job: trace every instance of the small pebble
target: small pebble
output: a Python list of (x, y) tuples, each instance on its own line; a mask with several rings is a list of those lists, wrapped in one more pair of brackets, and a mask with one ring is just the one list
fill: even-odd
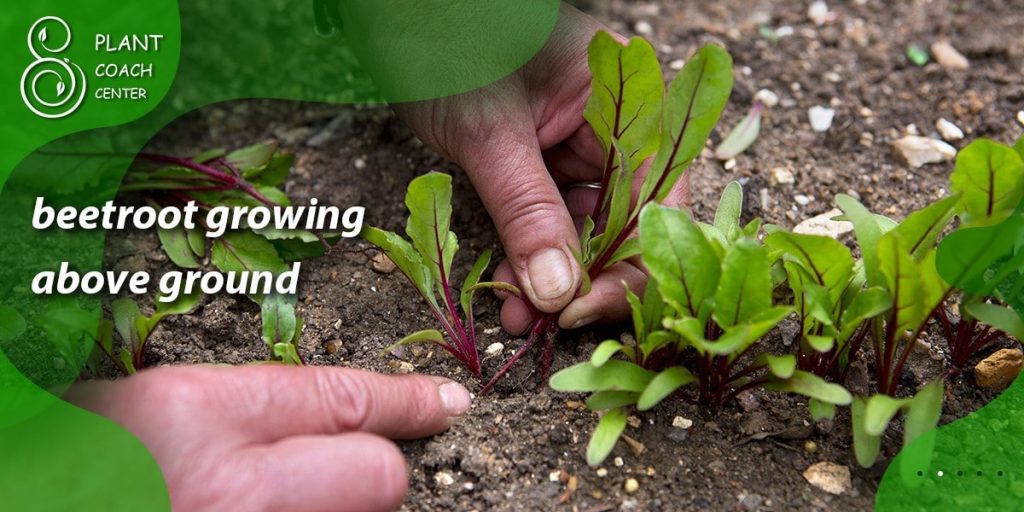
[(634, 29), (636, 33), (642, 35), (646, 36), (650, 36), (653, 32), (653, 28), (648, 22), (644, 21), (640, 21), (635, 24)]
[(685, 65), (685, 60), (681, 59), (676, 59), (671, 61), (668, 65), (670, 69), (678, 71), (682, 69)]
[(398, 373), (405, 374), (412, 373), (415, 369), (414, 364), (404, 361), (399, 363), (397, 370)]
[(964, 139), (964, 132), (955, 124), (949, 121), (944, 118), (940, 118), (936, 123), (936, 128), (944, 140), (949, 141), (954, 141)]
[(807, 453), (811, 453), (811, 454), (815, 453), (818, 449), (818, 448), (815, 442), (810, 440), (807, 440), (804, 444), (804, 449)]
[(361, 158), (357, 158), (353, 161), (353, 165), (357, 170), (361, 170), (365, 168), (367, 164), (365, 159), (360, 157)]
[(625, 464), (624, 463), (623, 459), (620, 457), (616, 457), (613, 461), (614, 465), (617, 467), (621, 467)]
[(927, 164), (940, 162), (954, 159), (957, 153), (957, 149), (942, 141), (926, 137), (909, 135), (892, 142), (892, 147), (911, 167), (916, 168)]
[(1024, 110), (1022, 110), (1017, 112), (1016, 117), (1017, 121), (1023, 126), (1024, 126)]
[(693, 420), (689, 419), (679, 416), (673, 417), (672, 426), (676, 428), (689, 429), (693, 424)]
[(835, 110), (829, 108), (818, 106), (813, 106), (808, 111), (809, 120), (812, 129), (817, 132), (825, 132), (831, 127), (835, 114)]
[(549, 481), (552, 482), (559, 482), (560, 480), (561, 475), (562, 471), (560, 470), (556, 470), (558, 471), (553, 471), (549, 473)]
[(325, 350), (328, 354), (333, 355), (340, 351), (340, 350), (344, 348), (343, 340), (339, 340), (331, 340), (324, 343)]
[(736, 162), (735, 158), (731, 158), (725, 162), (723, 166), (726, 171), (731, 170), (735, 168), (736, 166)]
[(373, 257), (371, 261), (371, 268), (376, 271), (382, 273), (392, 273), (396, 268), (395, 263), (384, 253), (379, 253)]
[(936, 61), (944, 68), (955, 70), (967, 70), (970, 66), (969, 60), (957, 50), (947, 41), (937, 41), (931, 45), (931, 52)]
[(454, 477), (449, 473), (445, 471), (440, 471), (434, 474), (434, 478), (435, 482), (439, 485), (446, 486), (452, 485), (455, 481)]
[(771, 168), (770, 175), (770, 180), (773, 185), (787, 185), (795, 183), (795, 178), (792, 172), (788, 169), (784, 167)]
[(495, 356), (501, 353), (504, 349), (504, 343), (496, 342), (489, 345), (485, 350), (485, 354), (489, 356)]
[(633, 494), (639, 490), (639, 482), (634, 478), (627, 478), (624, 484), (624, 489), (627, 494)]
[(754, 96), (755, 101), (760, 101), (767, 107), (772, 107), (776, 106), (779, 102), (779, 98), (776, 93), (768, 89), (760, 89)]
[(826, 3), (822, 0), (817, 0), (809, 6), (807, 13), (808, 17), (818, 26), (822, 26), (835, 21), (836, 17), (835, 13), (830, 11)]
[(806, 206), (812, 201), (811, 197), (802, 194), (798, 194), (793, 197), (795, 202), (801, 206)]
[(607, 469), (603, 468), (599, 468), (595, 471), (598, 477), (603, 477), (607, 476)]

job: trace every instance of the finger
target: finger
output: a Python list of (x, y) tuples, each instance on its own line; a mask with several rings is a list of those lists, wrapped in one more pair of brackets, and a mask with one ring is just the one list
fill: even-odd
[(558, 184), (564, 185), (582, 182), (595, 182), (601, 180), (603, 171), (602, 167), (588, 163), (564, 143), (544, 151), (543, 156), (546, 165)]
[(508, 258), (522, 290), (538, 309), (545, 312), (559, 311), (571, 301), (581, 281), (582, 271), (573, 256), (573, 250), (578, 244), (574, 225), (559, 191), (545, 165), (528, 119), (510, 127), (485, 147), (475, 146), (475, 150), (461, 159), (474, 185), (496, 225)]
[(574, 300), (562, 313), (559, 318), (559, 326), (568, 329), (583, 327), (600, 319), (611, 321), (619, 321), (629, 316), (630, 308), (625, 296), (624, 282), (635, 294), (642, 295), (647, 279), (646, 273), (630, 262), (624, 261), (615, 264), (600, 274), (592, 283), (590, 292)]
[[(527, 303), (503, 290), (495, 290), (496, 295), (503, 301), (500, 316), (502, 327), (510, 334), (517, 336), (524, 335), (533, 319), (533, 315)], [(515, 276), (508, 261), (504, 260), (497, 267), (493, 276), (493, 280), (516, 284)]]
[(330, 436), (306, 436), (290, 437), (269, 445), (257, 445), (246, 449), (242, 456), (242, 467), (251, 471), (252, 481), (247, 482), (247, 491), (261, 510), (316, 511), (387, 511), (399, 509), (408, 491), (408, 473), (403, 455), (394, 443), (373, 434), (356, 432)]
[[(566, 194), (566, 202), (567, 206), (576, 226), (578, 232), (581, 232), (586, 218), (593, 215), (595, 206), (599, 195), (599, 190), (593, 188), (581, 187), (571, 187)], [(591, 219), (596, 221), (599, 219)]]
[(352, 431), (366, 431), (394, 439), (411, 439), (433, 435), (446, 429), (471, 406), (471, 397), (463, 386), (447, 379), (418, 375), (391, 376), (358, 370), (326, 367), (290, 367), (279, 364), (238, 368), (205, 368), (207, 372), (216, 372), (216, 377), (208, 379), (210, 386), (216, 386), (221, 401), (207, 406), (232, 408), (240, 428), (257, 441), (266, 442), (297, 435), (334, 434)]

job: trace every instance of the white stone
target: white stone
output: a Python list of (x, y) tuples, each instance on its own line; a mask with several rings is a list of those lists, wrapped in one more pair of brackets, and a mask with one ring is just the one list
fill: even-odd
[(648, 36), (653, 33), (653, 27), (648, 22), (644, 21), (638, 21), (634, 27), (635, 32), (641, 35)]
[(815, 132), (825, 132), (831, 127), (835, 114), (834, 109), (818, 106), (813, 106), (808, 111), (808, 115), (811, 127)]
[(852, 489), (852, 485), (850, 471), (847, 466), (841, 465), (826, 461), (822, 461), (810, 466), (803, 474), (804, 478), (812, 485), (831, 494), (838, 495), (847, 493)]
[(496, 342), (489, 345), (485, 350), (485, 354), (489, 356), (495, 356), (501, 353), (504, 349), (504, 343)]
[(365, 159), (360, 157), (361, 158), (356, 158), (353, 163), (355, 169), (360, 170), (364, 169), (366, 166), (366, 161)]
[(809, 196), (801, 194), (798, 194), (793, 197), (795, 202), (801, 206), (807, 206), (813, 199)]
[(549, 481), (552, 482), (559, 482), (560, 480), (561, 470), (556, 470), (558, 471), (553, 471), (549, 473)]
[(624, 463), (623, 459), (620, 457), (616, 457), (613, 461), (614, 465), (617, 467), (621, 467), (625, 464)]
[(673, 417), (672, 426), (676, 428), (689, 429), (693, 424), (693, 420), (689, 419), (679, 416)]
[(639, 490), (639, 482), (634, 478), (627, 478), (624, 484), (624, 491), (628, 494), (633, 494)]
[(733, 170), (736, 166), (737, 163), (734, 157), (724, 162), (723, 166), (725, 170)]
[(778, 27), (775, 31), (775, 33), (778, 38), (782, 38), (787, 37), (793, 35), (795, 31), (793, 27), (788, 25)]
[(439, 485), (446, 486), (452, 485), (455, 481), (454, 477), (449, 473), (445, 471), (440, 471), (434, 474), (434, 478), (435, 482)]
[(954, 141), (964, 139), (964, 132), (955, 124), (943, 118), (939, 118), (936, 123), (936, 128), (944, 140), (949, 141)]
[(808, 17), (818, 26), (822, 26), (828, 23), (835, 21), (836, 17), (835, 13), (831, 12), (826, 3), (822, 0), (817, 0), (809, 6), (807, 13)]
[(761, 101), (765, 106), (770, 108), (776, 106), (779, 102), (779, 98), (777, 94), (772, 91), (768, 89), (760, 89), (754, 96), (755, 101)]
[(945, 142), (932, 138), (909, 135), (892, 142), (892, 147), (911, 167), (916, 168), (927, 164), (953, 160), (956, 156), (957, 150)]
[(685, 65), (685, 60), (681, 59), (675, 59), (669, 63), (669, 68), (677, 71), (682, 69)]
[(1022, 110), (1017, 112), (1016, 118), (1019, 123), (1023, 126), (1024, 126), (1024, 110)]
[(602, 477), (608, 476), (607, 475), (607, 469), (603, 468), (598, 468), (596, 471), (597, 476)]
[(784, 167), (776, 167), (771, 169), (770, 174), (770, 180), (773, 185), (786, 185), (795, 183), (795, 178), (792, 172), (788, 169)]
[(969, 60), (958, 51), (947, 41), (937, 41), (931, 45), (931, 52), (936, 61), (944, 68), (956, 70), (967, 70), (970, 66)]
[(838, 209), (832, 210), (800, 222), (793, 230), (794, 233), (812, 235), (825, 236), (837, 239), (844, 234), (853, 231), (854, 227), (852, 223), (847, 221), (836, 221), (831, 219), (844, 213)]

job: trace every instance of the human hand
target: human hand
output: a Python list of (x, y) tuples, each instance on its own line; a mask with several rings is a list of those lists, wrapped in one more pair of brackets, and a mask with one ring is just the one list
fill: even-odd
[[(591, 76), (587, 64), (588, 45), (596, 30), (606, 30), (599, 22), (565, 5), (555, 29), (544, 48), (519, 71), (488, 87), (454, 97), (394, 106), (416, 135), (436, 151), (463, 166), (496, 225), (508, 258), (495, 271), (494, 279), (517, 284), (537, 310), (548, 313), (561, 311), (558, 324), (563, 328), (578, 328), (600, 319), (619, 320), (629, 315), (622, 282), (639, 294), (648, 279), (638, 258), (615, 264), (596, 276), (588, 294), (576, 297), (584, 275), (572, 252), (579, 249), (578, 230), (598, 199), (597, 189), (573, 187), (573, 184), (601, 182), (605, 157), (600, 144), (582, 116), (590, 91)], [(528, 329), (533, 313), (524, 300), (502, 293), (501, 321), (507, 331), (518, 334)], [(688, 197), (684, 178), (665, 202), (682, 205)], [(640, 167), (635, 178), (641, 181), (647, 167)]]
[(351, 369), (265, 365), (244, 367), (192, 366), (156, 368), (117, 382), (92, 382), (75, 385), (65, 399), (109, 418), (135, 434), (152, 453), (167, 481), (173, 510), (292, 510), (296, 511), (391, 510), (398, 508), (407, 493), (408, 479), (403, 453), (389, 439), (412, 439), (440, 433), (470, 407), (470, 395), (463, 386), (443, 378), (417, 375), (387, 376)]

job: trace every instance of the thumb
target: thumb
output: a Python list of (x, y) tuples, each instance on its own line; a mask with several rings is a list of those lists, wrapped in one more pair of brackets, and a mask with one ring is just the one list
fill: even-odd
[(544, 312), (560, 311), (573, 299), (581, 281), (582, 271), (572, 251), (578, 247), (576, 230), (563, 198), (545, 165), (533, 126), (521, 125), (522, 129), (506, 127), (499, 135), (482, 146), (474, 146), (472, 155), (465, 155), (461, 160), (482, 200), (496, 225), (509, 262), (520, 286), (536, 308)]

